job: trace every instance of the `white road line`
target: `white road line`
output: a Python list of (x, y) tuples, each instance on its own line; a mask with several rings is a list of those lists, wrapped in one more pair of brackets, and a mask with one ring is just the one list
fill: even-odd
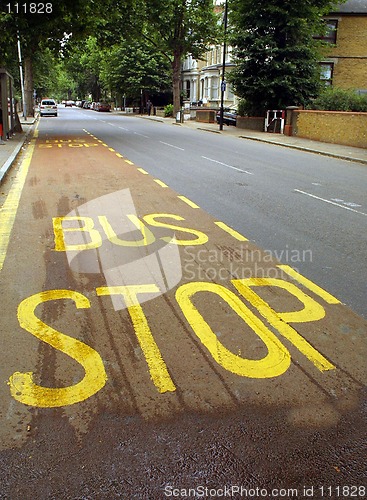
[(142, 137), (146, 138), (150, 138), (148, 136), (135, 132), (133, 133), (135, 134)]
[(130, 130), (124, 127), (119, 126), (118, 128), (123, 130), (127, 131)]
[(303, 191), (302, 190), (294, 189), (294, 191), (308, 196), (319, 200), (325, 202), (339, 207), (353, 212), (358, 213), (362, 215), (367, 216), (367, 214), (356, 210), (344, 205), (342, 205), (333, 201), (328, 200), (314, 195)]
[(245, 173), (249, 175), (254, 175), (253, 173), (246, 170), (241, 169), (224, 163), (214, 159), (209, 158), (205, 156), (202, 156), (202, 158), (208, 160), (226, 167), (229, 168), (233, 169), (237, 171)]
[(168, 146), (179, 150), (184, 151), (184, 149), (173, 145), (162, 141), (158, 141), (161, 143)]

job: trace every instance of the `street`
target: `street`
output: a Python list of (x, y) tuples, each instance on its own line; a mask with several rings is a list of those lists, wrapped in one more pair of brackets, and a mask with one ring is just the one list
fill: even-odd
[(59, 108), (59, 117), (42, 117), (19, 165), (2, 186), (0, 221), (0, 260), (2, 309), (1, 402), (0, 498), (128, 498), (204, 497), (214, 496), (286, 498), (365, 498), (365, 431), (366, 329), (366, 167), (359, 164), (144, 119), (72, 108)]

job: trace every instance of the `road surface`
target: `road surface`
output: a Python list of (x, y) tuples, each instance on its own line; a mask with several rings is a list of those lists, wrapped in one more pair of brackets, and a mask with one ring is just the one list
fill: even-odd
[[(131, 118), (74, 109), (60, 109), (59, 118), (42, 118), (21, 162), (2, 187), (4, 201), (0, 216), (1, 240), (0, 255), (2, 308), (1, 409), (0, 498), (139, 498), (156, 499), (172, 497), (365, 498), (365, 435), (366, 321), (341, 303), (349, 300), (356, 312), (361, 306), (354, 294), (344, 295), (349, 283), (334, 283), (340, 293), (334, 295), (332, 275), (348, 265), (341, 250), (327, 221), (334, 219), (341, 241), (354, 235), (353, 265), (363, 269), (362, 249), (365, 213), (361, 191), (364, 172), (358, 166), (295, 152), (287, 154), (278, 148)], [(335, 205), (320, 201), (331, 197), (330, 172), (332, 168), (350, 181), (348, 185), (341, 183)], [(322, 269), (328, 262), (335, 273), (319, 273), (320, 281), (305, 270)], [(310, 218), (317, 205), (320, 215), (335, 209), (316, 223)], [(256, 246), (268, 228), (270, 245)], [(353, 211), (344, 209), (341, 199), (355, 203)], [(318, 183), (304, 169), (314, 172), (318, 161)], [(326, 247), (331, 254), (321, 256)]]

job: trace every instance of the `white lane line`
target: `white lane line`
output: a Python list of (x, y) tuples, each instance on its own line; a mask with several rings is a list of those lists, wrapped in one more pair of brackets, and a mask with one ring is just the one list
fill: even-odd
[(107, 123), (107, 124), (115, 127), (116, 125), (112, 123), (108, 122)]
[(209, 158), (205, 156), (202, 156), (202, 158), (215, 163), (219, 164), (228, 168), (230, 168), (240, 172), (245, 173), (249, 175), (254, 175), (253, 172), (249, 172), (249, 171), (238, 168), (224, 163), (214, 159)]
[(128, 131), (130, 129), (128, 129), (124, 127), (119, 126), (118, 128), (122, 130)]
[(367, 214), (356, 210), (347, 206), (343, 205), (340, 204), (333, 201), (328, 200), (314, 195), (303, 191), (302, 190), (294, 189), (294, 191), (308, 196), (319, 200), (339, 207), (353, 212), (358, 213), (362, 215), (367, 216)]
[(161, 143), (168, 146), (179, 150), (184, 151), (184, 149), (168, 143), (162, 141), (158, 141)]
[(133, 133), (135, 134), (142, 137), (146, 138), (150, 138), (148, 136), (135, 132)]

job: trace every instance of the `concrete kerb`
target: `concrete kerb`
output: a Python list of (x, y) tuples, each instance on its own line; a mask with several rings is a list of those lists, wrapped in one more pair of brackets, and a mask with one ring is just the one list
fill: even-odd
[(34, 117), (30, 122), (21, 122), (22, 125), (30, 125), (30, 127), (27, 131), (23, 137), (15, 147), (7, 159), (2, 166), (0, 170), (0, 183), (2, 182), (8, 171), (11, 167), (22, 148), (24, 144), (33, 130), (33, 127), (36, 122), (38, 117)]
[(257, 141), (284, 147), (298, 150), (315, 154), (319, 154), (324, 156), (328, 156), (337, 159), (345, 160), (349, 161), (358, 162), (363, 164), (367, 164), (367, 159), (356, 157), (344, 155), (342, 154), (329, 152), (322, 149), (310, 148), (294, 144), (284, 143), (279, 141), (273, 140), (267, 140), (263, 138), (259, 138), (251, 136), (244, 136), (242, 135), (238, 138)]
[[(273, 135), (271, 138), (266, 137), (266, 133), (256, 132), (246, 135), (246, 133), (243, 129), (229, 128), (222, 131), (218, 130), (217, 125), (213, 124), (211, 128), (202, 124), (184, 122), (183, 126), (189, 126), (198, 130), (226, 135), (229, 135), (243, 139), (251, 140), (298, 150), (310, 153), (317, 154), (343, 160), (367, 164), (367, 150), (365, 151), (358, 148), (351, 148), (341, 145), (318, 142), (300, 138), (293, 138), (296, 142), (304, 141), (305, 145), (288, 142), (285, 142), (293, 139), (283, 135), (278, 138)], [(337, 149), (354, 149), (357, 151), (352, 151), (350, 155), (345, 154)], [(329, 151), (332, 147), (336, 151)], [(311, 146), (307, 145), (312, 142)]]

